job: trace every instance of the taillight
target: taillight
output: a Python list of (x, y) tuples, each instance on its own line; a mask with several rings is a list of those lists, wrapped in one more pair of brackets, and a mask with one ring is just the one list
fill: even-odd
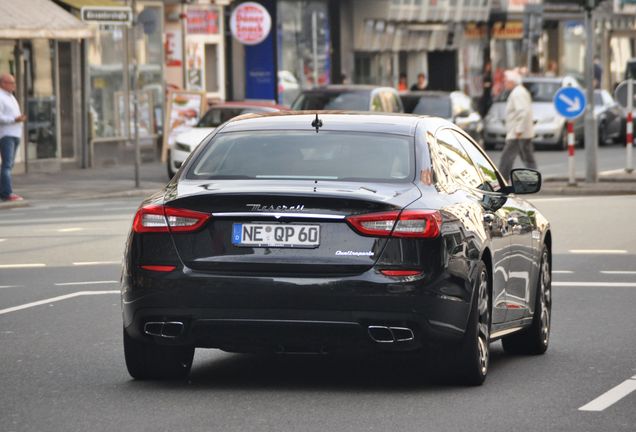
[(371, 236), (386, 237), (390, 236), (399, 237), (434, 238), (440, 234), (440, 229), (442, 221), (441, 215), (438, 211), (420, 210), (405, 210), (401, 212), (396, 211), (350, 216), (345, 218), (355, 230), (362, 234)]
[(145, 233), (152, 232), (156, 233), (163, 232), (192, 232), (197, 230), (203, 226), (210, 218), (209, 214), (189, 210), (170, 207), (159, 205), (148, 205), (139, 209), (136, 214), (133, 223), (133, 231), (139, 233)]

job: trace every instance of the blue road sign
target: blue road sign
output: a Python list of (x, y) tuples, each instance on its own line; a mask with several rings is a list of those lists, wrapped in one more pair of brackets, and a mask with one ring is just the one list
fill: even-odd
[(586, 97), (582, 90), (576, 87), (562, 87), (555, 94), (553, 101), (556, 111), (562, 116), (570, 120), (577, 118), (584, 112), (586, 105)]

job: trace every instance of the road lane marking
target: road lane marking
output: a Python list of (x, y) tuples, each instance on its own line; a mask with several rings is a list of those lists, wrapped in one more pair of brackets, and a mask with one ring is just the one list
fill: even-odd
[(0, 243), (6, 241), (6, 239), (0, 239)]
[(83, 229), (85, 228), (77, 227), (73, 227), (71, 228), (66, 228), (58, 229), (57, 232), (64, 233), (73, 232), (77, 232), (85, 230)]
[(99, 295), (110, 294), (118, 294), (121, 292), (117, 290), (112, 290), (110, 291), (82, 291), (60, 296), (38, 301), (13, 307), (0, 310), (0, 315), (6, 314), (29, 308), (35, 307), (41, 305), (64, 300), (76, 297), (83, 296)]
[(598, 249), (576, 249), (574, 250), (569, 250), (570, 253), (575, 254), (626, 254), (629, 252), (626, 250), (612, 250), (606, 249), (608, 250)]
[(604, 274), (615, 275), (636, 275), (636, 271), (600, 271), (600, 273)]
[(636, 376), (634, 376), (613, 388), (587, 404), (577, 409), (580, 411), (602, 411), (627, 396), (631, 393), (636, 390)]
[(555, 274), (573, 274), (574, 272), (575, 271), (563, 270), (553, 270), (552, 273)]
[(37, 268), (46, 267), (46, 264), (40, 263), (33, 263), (29, 264), (6, 264), (0, 265), (0, 269), (6, 269), (25, 268)]
[(121, 264), (121, 261), (94, 261), (92, 262), (73, 262), (72, 264), (75, 266), (85, 266), (100, 265), (104, 265)]
[(553, 281), (551, 286), (574, 287), (636, 287), (636, 283), (626, 282), (557, 282)]
[(111, 284), (117, 284), (120, 282), (118, 281), (87, 281), (83, 282), (79, 282), (57, 283), (53, 284), (56, 286), (66, 286), (85, 285), (90, 285)]
[(0, 286), (0, 290), (1, 289), (16, 288), (23, 287), (20, 285), (7, 285), (3, 286)]

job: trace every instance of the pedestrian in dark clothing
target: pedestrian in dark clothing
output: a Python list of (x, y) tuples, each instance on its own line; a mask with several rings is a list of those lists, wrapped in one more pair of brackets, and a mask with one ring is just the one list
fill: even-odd
[(483, 73), (482, 78), (483, 91), (480, 103), (481, 113), (482, 117), (485, 117), (492, 103), (492, 88), (493, 84), (492, 69), (491, 61), (487, 61), (484, 65)]
[(593, 80), (594, 88), (596, 89), (601, 89), (603, 70), (599, 57), (595, 57), (594, 59), (593, 70)]
[(418, 74), (417, 78), (417, 82), (410, 87), (411, 92), (412, 91), (421, 91), (425, 90), (427, 86), (426, 75), (422, 72)]

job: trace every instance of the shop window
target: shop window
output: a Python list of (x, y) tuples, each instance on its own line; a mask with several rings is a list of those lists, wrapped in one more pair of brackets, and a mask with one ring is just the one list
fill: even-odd
[(218, 44), (205, 44), (205, 78), (206, 88), (207, 92), (215, 92), (219, 91), (218, 74)]
[(27, 159), (46, 159), (58, 157), (57, 122), (57, 112), (54, 62), (56, 58), (55, 43), (49, 40), (37, 39), (26, 44), (24, 48), (26, 92), (27, 96), (26, 113), (28, 117), (26, 134), (27, 140)]
[(279, 101), (292, 101), (300, 89), (330, 84), (331, 68), (330, 47), (331, 43), (327, 1), (317, 0), (305, 0), (301, 1), (281, 0), (278, 4), (278, 39)]

